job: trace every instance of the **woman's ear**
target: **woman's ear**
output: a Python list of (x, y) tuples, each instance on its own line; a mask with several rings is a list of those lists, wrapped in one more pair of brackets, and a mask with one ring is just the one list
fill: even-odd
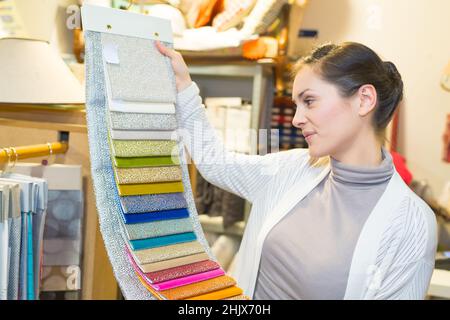
[(358, 112), (359, 116), (365, 116), (369, 114), (376, 107), (377, 101), (377, 94), (376, 90), (374, 86), (369, 84), (368, 84), (361, 86), (358, 91), (358, 94), (360, 102), (360, 106)]

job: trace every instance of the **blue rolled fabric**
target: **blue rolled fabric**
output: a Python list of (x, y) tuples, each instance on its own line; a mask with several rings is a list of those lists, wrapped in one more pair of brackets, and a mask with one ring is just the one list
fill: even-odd
[(134, 240), (130, 241), (131, 248), (134, 250), (140, 250), (153, 248), (166, 246), (175, 244), (180, 243), (188, 242), (196, 240), (197, 238), (194, 232), (189, 232), (185, 233), (177, 234), (145, 239), (138, 240)]
[(154, 221), (167, 220), (184, 218), (189, 217), (189, 211), (185, 208), (181, 208), (183, 209), (165, 210), (154, 212), (143, 213), (125, 214), (124, 212), (123, 216), (125, 224), (130, 224), (150, 222)]

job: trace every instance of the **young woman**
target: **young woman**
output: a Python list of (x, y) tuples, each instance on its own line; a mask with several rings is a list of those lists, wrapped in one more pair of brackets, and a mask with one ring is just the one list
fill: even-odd
[(301, 129), (309, 145), (309, 149), (296, 149), (260, 156), (227, 152), (207, 121), (197, 85), (192, 81), (181, 54), (158, 43), (159, 51), (170, 58), (176, 75), (177, 91), (177, 113), (179, 124), (188, 136), (187, 148), (200, 173), (211, 183), (245, 198), (253, 204), (238, 255), (234, 276), (244, 293), (255, 299), (423, 299), (426, 294), (434, 266), (437, 238), (435, 217), (431, 209), (409, 189), (395, 170), (390, 153), (383, 146), (385, 130), (403, 96), (403, 83), (400, 75), (392, 62), (383, 62), (375, 52), (362, 44), (348, 42), (340, 45), (326, 44), (315, 49), (311, 55), (300, 60), (296, 66), (292, 97), (297, 107), (293, 122), (294, 126)]

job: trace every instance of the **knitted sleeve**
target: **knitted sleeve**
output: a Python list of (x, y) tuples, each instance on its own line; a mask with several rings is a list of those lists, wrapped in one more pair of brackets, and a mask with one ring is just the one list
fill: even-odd
[(200, 90), (194, 81), (190, 86), (177, 94), (177, 119), (179, 127), (178, 132), (192, 159), (202, 176), (211, 183), (223, 189), (233, 193), (251, 202), (255, 200), (262, 188), (264, 188), (276, 173), (283, 157), (286, 152), (281, 152), (264, 155), (250, 155), (233, 152), (226, 150), (223, 142), (212, 127), (206, 117), (205, 108), (199, 95)]
[[(368, 299), (384, 299), (418, 300), (425, 299), (433, 271), (437, 244), (436, 220), (433, 212), (420, 198), (410, 197), (404, 200), (399, 210), (399, 214), (391, 221), (389, 233), (395, 236), (383, 239), (378, 254), (379, 261), (384, 260), (376, 266), (371, 279), (367, 296)], [(395, 232), (394, 228), (403, 231)]]

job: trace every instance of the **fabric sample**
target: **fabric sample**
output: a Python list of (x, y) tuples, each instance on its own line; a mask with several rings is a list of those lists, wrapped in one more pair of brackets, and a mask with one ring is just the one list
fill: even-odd
[(130, 241), (130, 245), (132, 249), (136, 251), (139, 250), (154, 248), (166, 246), (181, 243), (190, 242), (196, 240), (196, 235), (192, 232), (187, 232), (189, 233), (184, 233), (164, 236), (152, 238), (145, 239), (135, 240)]
[[(107, 109), (106, 102), (105, 77), (102, 59), (101, 34), (86, 30), (85, 34), (86, 46), (86, 112), (92, 177), (95, 191), (99, 222), (99, 228), (103, 236), (106, 249), (117, 281), (123, 294), (126, 299), (156, 299), (146, 288), (142, 286), (139, 279), (135, 274), (123, 248), (126, 246), (126, 234), (121, 226), (122, 214), (118, 200), (117, 193), (110, 191), (115, 189), (109, 147), (107, 143), (108, 137), (107, 127), (105, 123)], [(163, 269), (210, 259), (213, 257), (206, 241), (203, 237), (203, 232), (200, 222), (196, 219), (197, 213), (193, 199), (192, 191), (190, 187), (189, 175), (184, 147), (179, 144), (178, 148), (183, 172), (183, 185), (188, 186), (183, 193), (189, 212), (192, 217), (191, 225), (194, 229), (199, 241), (207, 252), (199, 254), (163, 262), (143, 267), (144, 271), (155, 271)], [(172, 72), (169, 76), (173, 84), (173, 94), (176, 95), (175, 78)], [(147, 205), (154, 207), (154, 203), (143, 203), (135, 207), (141, 208)]]
[(27, 270), (27, 300), (35, 300), (35, 281), (34, 254), (37, 254), (34, 252), (33, 239), (33, 213), (28, 211), (27, 216), (27, 222), (29, 227), (27, 231)]
[[(208, 280), (179, 287), (177, 288), (160, 291), (161, 294), (170, 300), (180, 300), (189, 298), (209, 293), (230, 287), (235, 285), (236, 283), (234, 279), (228, 276), (224, 275)], [(242, 293), (242, 290), (240, 293), (236, 293), (238, 294)]]
[(177, 127), (176, 115), (172, 114), (156, 114), (134, 113), (129, 113), (109, 111), (111, 129), (120, 130), (175, 130)]
[(22, 228), (21, 235), (20, 261), (19, 278), (19, 300), (27, 300), (27, 284), (28, 280), (27, 275), (27, 270), (28, 266), (27, 261), (28, 243), (27, 238), (28, 234), (28, 230), (31, 226), (28, 225), (27, 212), (21, 212), (21, 224)]
[(118, 191), (120, 196), (129, 196), (151, 194), (172, 193), (183, 192), (184, 190), (183, 184), (180, 182), (160, 182), (162, 183), (142, 184), (136, 184), (118, 185)]
[(178, 156), (177, 141), (167, 140), (112, 140), (112, 151), (115, 157), (139, 157), (162, 156), (169, 156), (173, 155)]
[(192, 275), (217, 269), (221, 266), (216, 262), (211, 260), (206, 260), (187, 265), (171, 268), (156, 272), (150, 272), (145, 274), (145, 277), (152, 283), (158, 283), (175, 279)]
[(131, 214), (134, 213), (146, 213), (150, 212), (168, 210), (186, 208), (187, 204), (186, 200), (182, 193), (172, 193), (168, 194), (144, 195), (134, 196), (120, 197), (120, 202), (123, 213)]
[[(154, 283), (153, 279), (157, 279), (161, 282), (183, 276), (219, 268), (219, 265), (215, 266), (208, 262), (208, 256), (204, 253), (190, 255), (183, 257), (177, 258), (149, 264), (142, 264), (138, 265), (133, 256), (128, 246), (125, 246), (125, 252), (130, 263), (135, 271), (145, 277), (149, 282)], [(201, 263), (201, 268), (197, 265)], [(178, 271), (182, 269), (182, 274)]]
[(147, 264), (167, 260), (204, 252), (204, 249), (199, 242), (195, 241), (190, 242), (178, 244), (157, 248), (148, 249), (136, 251), (132, 251), (133, 256), (135, 257), (135, 261), (140, 264)]
[(132, 113), (149, 114), (147, 115), (160, 114), (173, 115), (176, 111), (174, 103), (150, 103), (146, 102), (126, 101), (112, 100), (109, 93), (106, 98), (107, 98), (107, 102), (108, 108), (111, 112)]
[(227, 299), (231, 297), (237, 297), (240, 298), (236, 300), (248, 300), (241, 294), (243, 293), (242, 289), (236, 286), (232, 286), (224, 289), (200, 295), (186, 299), (187, 300), (218, 300)]
[(179, 165), (180, 163), (178, 156), (159, 156), (157, 157), (137, 157), (133, 158), (115, 157), (113, 159), (114, 165), (119, 168), (136, 168), (147, 167), (160, 166)]
[(163, 220), (180, 219), (189, 217), (189, 211), (185, 208), (181, 208), (183, 209), (178, 209), (158, 211), (154, 212), (143, 213), (123, 214), (125, 224), (131, 224), (151, 222)]
[(205, 253), (197, 253), (199, 254), (194, 254), (186, 256), (157, 262), (148, 264), (139, 264), (139, 268), (142, 272), (146, 273), (151, 272), (155, 272), (171, 268), (177, 267), (194, 263), (208, 260), (209, 256)]
[(156, 284), (151, 284), (152, 287), (159, 291), (164, 290), (172, 289), (178, 287), (184, 286), (190, 284), (199, 282), (222, 276), (226, 273), (221, 268), (201, 273), (180, 278), (163, 282)]
[(172, 70), (169, 58), (161, 54), (156, 47), (153, 40), (130, 37), (114, 34), (101, 33), (101, 45), (114, 44), (118, 50), (119, 64), (114, 64), (106, 63), (107, 75), (111, 90), (111, 96), (113, 100), (137, 101), (146, 102), (168, 102), (175, 103), (175, 95), (174, 84), (171, 80), (171, 74)]
[(21, 220), (20, 216), (17, 218), (10, 218), (10, 227), (9, 229), (10, 233), (9, 242), (10, 240), (11, 255), (9, 271), (8, 282), (8, 293), (7, 291), (8, 300), (18, 300), (19, 273), (20, 251), (21, 225)]
[(227, 298), (221, 299), (224, 300), (249, 300), (251, 299), (247, 296), (243, 294), (241, 294), (239, 295)]
[(114, 129), (110, 131), (111, 138), (115, 140), (177, 140), (178, 138), (176, 131), (158, 131), (126, 130), (116, 130)]
[(129, 224), (125, 225), (125, 229), (129, 240), (133, 240), (144, 239), (151, 237), (155, 237), (168, 235), (173, 234), (189, 232), (193, 231), (192, 223), (190, 218), (184, 218), (186, 219), (181, 219), (158, 221), (148, 223), (134, 224)]
[(132, 168), (115, 168), (118, 184), (141, 184), (159, 182), (164, 182), (181, 181), (182, 177), (182, 172), (180, 166), (163, 166), (165, 167), (160, 167), (138, 168), (140, 169)]

